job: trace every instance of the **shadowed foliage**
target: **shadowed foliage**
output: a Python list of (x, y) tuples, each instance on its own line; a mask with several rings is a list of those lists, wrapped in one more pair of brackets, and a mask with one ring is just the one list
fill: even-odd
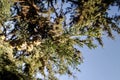
[(80, 71), (78, 67), (83, 61), (82, 55), (80, 51), (74, 46), (78, 45), (80, 47), (86, 46), (90, 48), (90, 49), (95, 48), (98, 46), (93, 42), (97, 41), (99, 45), (103, 46), (102, 38), (104, 35), (113, 39), (114, 39), (113, 31), (117, 32), (119, 35), (120, 31), (119, 23), (120, 21), (120, 15), (113, 15), (112, 17), (108, 15), (108, 11), (110, 8), (110, 6), (114, 6), (118, 7), (119, 10), (120, 6), (120, 1), (118, 0), (1, 0), (0, 3), (0, 80), (37, 80), (36, 75), (39, 74), (41, 75), (39, 79), (49, 80), (58, 80), (57, 75), (60, 75), (67, 74), (74, 77), (75, 76), (73, 73), (72, 69), (77, 70), (75, 71)]

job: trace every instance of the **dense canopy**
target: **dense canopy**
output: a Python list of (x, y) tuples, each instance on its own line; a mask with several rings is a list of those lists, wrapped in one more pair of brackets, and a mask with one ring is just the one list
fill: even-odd
[(0, 80), (37, 80), (36, 76), (37, 74), (41, 74), (40, 79), (44, 78), (44, 80), (58, 80), (57, 75), (67, 74), (71, 76), (74, 76), (73, 72), (72, 74), (72, 69), (79, 71), (78, 65), (83, 62), (83, 60), (81, 52), (74, 46), (78, 46), (81, 47), (86, 46), (90, 48), (96, 48), (97, 46), (94, 42), (98, 41), (99, 45), (103, 46), (102, 37), (105, 35), (110, 38), (114, 39), (113, 31), (117, 32), (119, 35), (120, 31), (119, 23), (120, 21), (120, 14), (109, 16), (108, 10), (109, 10), (111, 6), (115, 6), (117, 7), (119, 11), (120, 5), (120, 1), (118, 0), (1, 0), (0, 3)]

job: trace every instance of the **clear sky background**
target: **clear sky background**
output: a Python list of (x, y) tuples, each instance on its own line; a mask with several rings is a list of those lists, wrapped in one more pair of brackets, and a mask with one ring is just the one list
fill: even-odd
[[(110, 38), (105, 38), (103, 39), (104, 45), (104, 47), (100, 47), (100, 45), (98, 48), (94, 49), (91, 50), (85, 47), (82, 49), (81, 50), (83, 53), (84, 59), (84, 63), (81, 64), (80, 67), (81, 72), (74, 74), (77, 75), (77, 79), (74, 79), (77, 80), (120, 80), (120, 35), (115, 34), (116, 38), (115, 40), (111, 40)], [(73, 79), (74, 78), (64, 76), (60, 78), (60, 80), (75, 80)]]
[[(103, 38), (104, 46), (103, 48), (99, 46), (99, 47), (94, 50), (90, 50), (86, 48), (83, 48), (82, 51), (84, 52), (83, 55), (85, 59), (84, 58), (84, 63), (80, 65), (81, 73), (79, 73), (77, 74), (78, 80), (120, 80), (120, 35), (117, 35), (115, 32), (114, 34), (116, 38), (115, 40), (111, 40), (110, 38)], [(109, 10), (109, 15), (115, 14), (117, 14), (115, 13), (120, 14), (118, 11), (117, 13), (117, 9), (116, 7), (112, 7), (110, 11)]]
[[(110, 38), (103, 38), (104, 46), (104, 47), (97, 46), (99, 47), (95, 49), (93, 49), (91, 50), (85, 47), (81, 49), (82, 53), (83, 51), (84, 63), (81, 64), (80, 67), (81, 72), (74, 74), (77, 75), (77, 79), (75, 80), (120, 80), (120, 35), (117, 35), (115, 32), (114, 34), (116, 38), (115, 40), (111, 40)], [(111, 7), (113, 8), (109, 11), (110, 15), (114, 14), (120, 14), (120, 13), (118, 13), (116, 7)], [(74, 79), (70, 77), (71, 78), (69, 78), (65, 76), (63, 76), (63, 77), (59, 79), (62, 80), (74, 80)]]
[(107, 38), (104, 39), (104, 48), (100, 47), (96, 48), (98, 49), (93, 50), (85, 49), (85, 47), (82, 51), (85, 53), (83, 55), (85, 59), (84, 58), (84, 63), (80, 65), (81, 72), (79, 73), (77, 73), (78, 80), (120, 80), (120, 36), (116, 35), (116, 39), (115, 40), (111, 40)]

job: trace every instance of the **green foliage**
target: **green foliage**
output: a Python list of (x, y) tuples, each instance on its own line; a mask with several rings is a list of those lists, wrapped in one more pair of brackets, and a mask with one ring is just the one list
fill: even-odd
[[(97, 47), (97, 45), (93, 43), (97, 40), (99, 44), (99, 45), (103, 46), (102, 38), (103, 34), (104, 34), (113, 39), (114, 37), (112, 32), (115, 31), (120, 34), (120, 29), (117, 23), (119, 23), (119, 17), (120, 15), (115, 15), (111, 17), (108, 15), (107, 11), (109, 8), (109, 6), (114, 6), (114, 5), (119, 7), (118, 0), (111, 0), (107, 1), (103, 0), (42, 0), (15, 0), (11, 1), (12, 4), (8, 3), (9, 0), (1, 0), (0, 3), (0, 18), (2, 26), (1, 25), (0, 32), (0, 75), (4, 75), (0, 77), (2, 80), (6, 79), (11, 78), (11, 80), (36, 80), (36, 74), (38, 74), (38, 72), (43, 76), (45, 80), (57, 80), (56, 74), (61, 74), (59, 75), (67, 74), (71, 76), (75, 76), (74, 75), (71, 70), (74, 69), (78, 71), (79, 71), (78, 66), (80, 64), (83, 62), (82, 53), (73, 46), (78, 45), (81, 47), (85, 46), (85, 45), (91, 49)], [(4, 79), (4, 76), (8, 76), (8, 77)], [(16, 78), (12, 79), (14, 75), (15, 77)], [(4, 5), (8, 4), (6, 7)], [(7, 74), (12, 74), (10, 76)], [(10, 11), (10, 7), (11, 9), (11, 14)]]
[(7, 19), (10, 15), (10, 7), (12, 3), (12, 2), (9, 1), (11, 0), (1, 0), (0, 3), (0, 27), (2, 23), (2, 22), (6, 20), (6, 17)]

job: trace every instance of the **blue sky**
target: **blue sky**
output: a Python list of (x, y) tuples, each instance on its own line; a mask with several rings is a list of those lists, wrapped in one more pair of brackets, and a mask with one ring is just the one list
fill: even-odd
[(116, 39), (114, 40), (110, 40), (109, 38), (105, 38), (104, 41), (104, 48), (100, 47), (99, 47), (94, 50), (85, 49), (85, 48), (81, 50), (85, 53), (83, 55), (85, 59), (84, 58), (84, 63), (80, 65), (81, 72), (79, 73), (77, 73), (78, 80), (120, 80), (120, 46), (119, 48), (120, 44), (120, 36), (116, 35)]
[[(75, 80), (120, 80), (120, 35), (119, 35), (115, 33), (114, 34), (116, 38), (115, 40), (111, 40), (110, 38), (105, 38), (105, 37), (103, 38), (104, 46), (105, 47), (103, 47), (98, 46), (98, 48), (94, 49), (91, 50), (85, 47), (81, 49), (82, 53), (83, 51), (84, 63), (81, 64), (80, 67), (81, 72), (80, 73), (76, 73), (77, 77), (77, 79)], [(110, 17), (113, 14), (119, 14), (116, 7), (111, 7), (111, 10), (109, 11)], [(73, 78), (64, 76), (59, 79), (61, 80), (74, 80)]]
[[(90, 50), (86, 48), (83, 48), (82, 50), (84, 58), (84, 63), (80, 65), (81, 72), (79, 73), (77, 73), (78, 80), (120, 80), (120, 35), (117, 35), (115, 32), (114, 34), (116, 38), (115, 40), (111, 40), (110, 38), (103, 38), (104, 46), (103, 48), (99, 46), (99, 47), (94, 50)], [(116, 14), (120, 14), (117, 12), (117, 8), (116, 7), (112, 7), (112, 8), (109, 12), (110, 15), (118, 13)]]
[[(103, 39), (104, 45), (104, 47), (100, 47), (100, 45), (98, 48), (91, 50), (85, 47), (80, 50), (83, 52), (84, 60), (84, 64), (83, 62), (80, 66), (81, 72), (77, 73), (76, 72), (77, 77), (76, 80), (120, 80), (120, 35), (115, 34), (116, 38), (115, 40), (111, 40), (110, 38), (105, 38)], [(73, 78), (65, 76), (61, 77), (60, 76), (60, 80), (74, 80)]]

